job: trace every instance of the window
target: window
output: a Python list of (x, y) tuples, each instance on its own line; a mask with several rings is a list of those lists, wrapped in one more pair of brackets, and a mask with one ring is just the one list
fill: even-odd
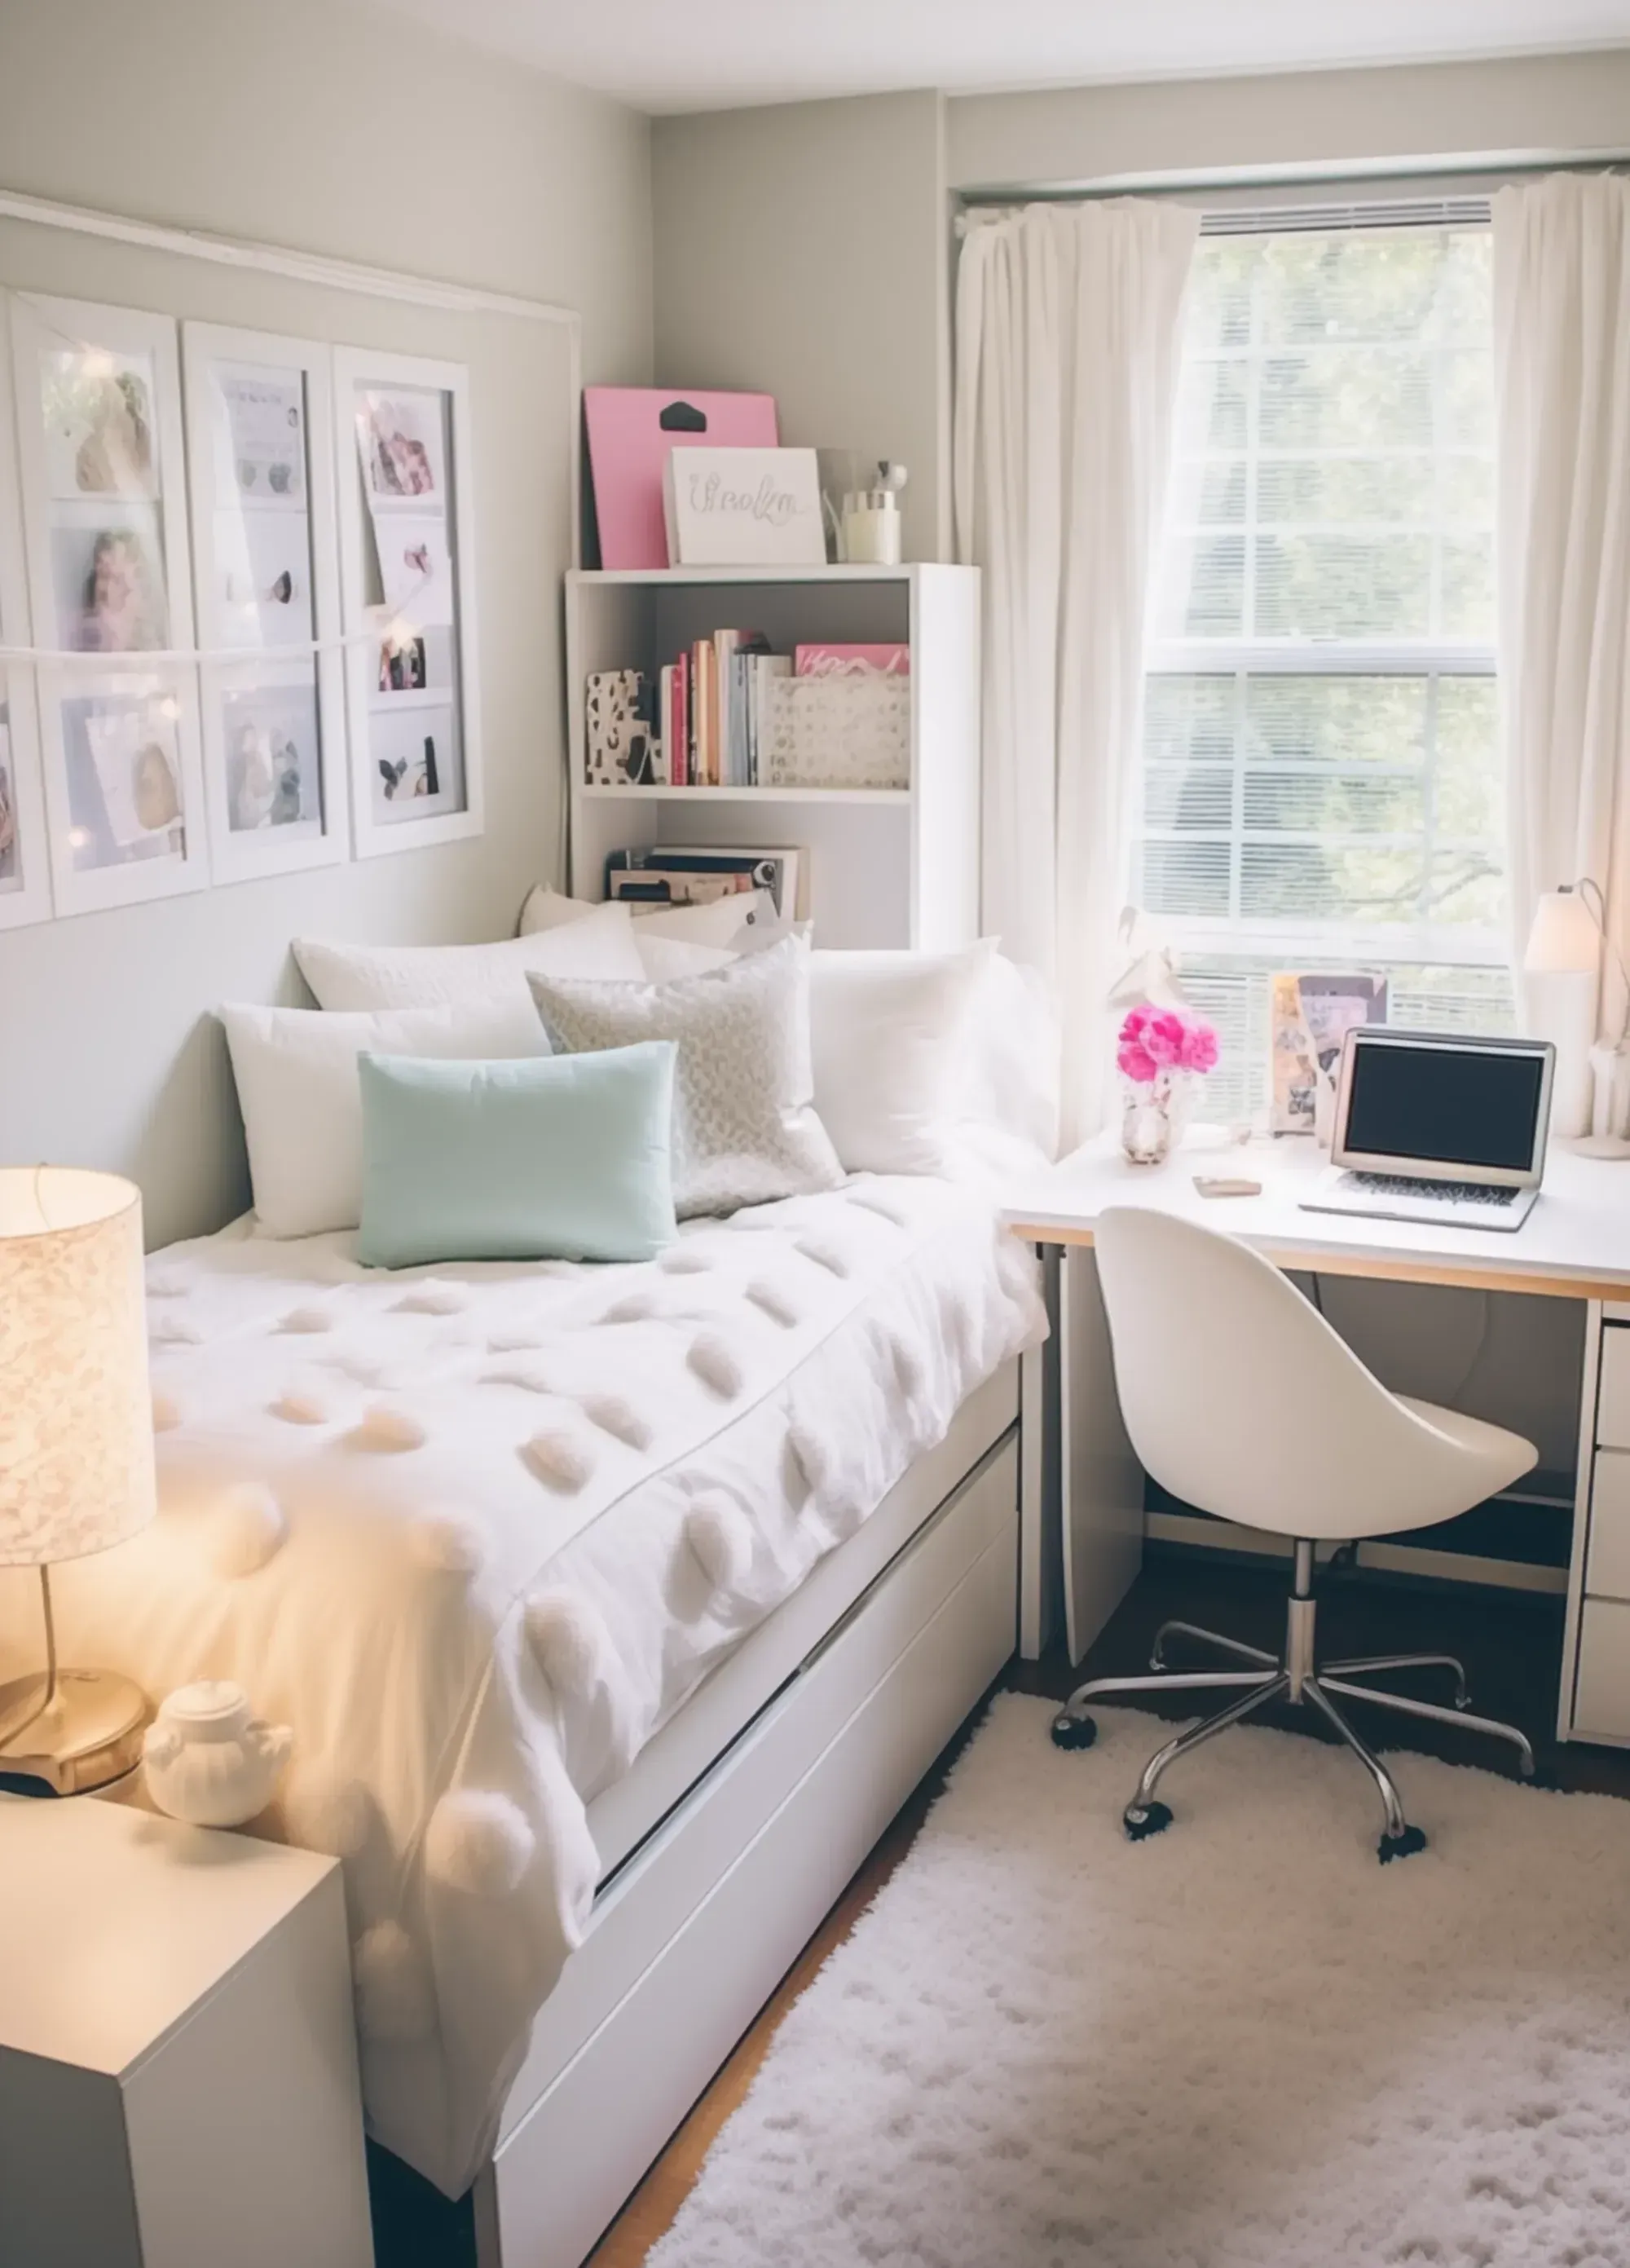
[(1217, 1025), (1224, 1045), (1212, 1099), (1225, 1115), (1244, 1116), (1267, 1098), (1268, 976), (1281, 968), (1359, 968), (1389, 975), (1394, 1022), (1505, 1028), (1512, 1016), (1504, 922), (1504, 842), (1494, 680), (1493, 369), (1489, 231), (1485, 221), (1448, 214), (1413, 225), (1295, 225), (1201, 236), (1191, 291), (1171, 502), (1153, 609), (1142, 777), (1130, 888), (1181, 951), (1186, 989)]

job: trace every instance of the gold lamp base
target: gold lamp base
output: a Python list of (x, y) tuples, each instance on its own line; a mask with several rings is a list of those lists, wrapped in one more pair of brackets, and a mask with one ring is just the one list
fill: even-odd
[(59, 1796), (96, 1789), (124, 1776), (141, 1760), (143, 1732), (151, 1714), (146, 1697), (132, 1680), (113, 1672), (59, 1668), (53, 1678), (41, 1674), (0, 1684), (0, 1775), (40, 1780)]

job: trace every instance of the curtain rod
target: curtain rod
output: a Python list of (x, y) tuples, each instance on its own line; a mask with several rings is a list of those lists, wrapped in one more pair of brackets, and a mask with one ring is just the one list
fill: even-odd
[[(1630, 147), (1578, 152), (1482, 153), (1460, 158), (1421, 158), (1346, 162), (1338, 166), (1247, 166), (1123, 173), (1074, 182), (983, 184), (953, 191), (953, 202), (966, 210), (1037, 202), (1077, 202), (1142, 194), (1172, 197), (1219, 196), (1242, 203), (1261, 194), (1296, 192), (1306, 205), (1316, 202), (1311, 192), (1330, 190), (1333, 203), (1382, 202), (1376, 193), (1428, 184), (1443, 196), (1452, 181), (1462, 184), (1462, 194), (1477, 195), (1515, 177), (1555, 172), (1595, 172), (1630, 167)], [(1343, 190), (1371, 192), (1358, 199), (1339, 194)]]

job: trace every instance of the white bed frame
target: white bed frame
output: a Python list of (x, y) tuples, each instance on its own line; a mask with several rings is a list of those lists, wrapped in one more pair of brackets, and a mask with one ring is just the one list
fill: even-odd
[(606, 1867), (588, 1932), (537, 2019), (527, 2057), (508, 2099), (495, 2154), (476, 2182), (474, 2213), (480, 2268), (578, 2268), (920, 1778), (1015, 1650), (1018, 1574), (1018, 1365), (1011, 1362), (963, 1403), (944, 1441), (916, 1462), (870, 1518), (716, 1670), (588, 1815)]

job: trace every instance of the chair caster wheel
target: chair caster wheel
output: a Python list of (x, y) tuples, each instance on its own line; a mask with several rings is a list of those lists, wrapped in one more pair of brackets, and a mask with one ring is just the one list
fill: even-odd
[(1066, 1709), (1055, 1717), (1051, 1728), (1051, 1735), (1054, 1744), (1061, 1749), (1075, 1750), (1090, 1749), (1096, 1742), (1097, 1729), (1094, 1720), (1089, 1716), (1074, 1716)]
[(1162, 1831), (1171, 1823), (1173, 1815), (1169, 1807), (1158, 1800), (1145, 1806), (1135, 1804), (1127, 1807), (1123, 1815), (1123, 1822), (1128, 1839), (1134, 1842), (1143, 1840)]
[(1427, 1848), (1427, 1839), (1423, 1831), (1413, 1826), (1406, 1825), (1398, 1836), (1384, 1834), (1377, 1845), (1378, 1859), (1382, 1864), (1418, 1853)]

